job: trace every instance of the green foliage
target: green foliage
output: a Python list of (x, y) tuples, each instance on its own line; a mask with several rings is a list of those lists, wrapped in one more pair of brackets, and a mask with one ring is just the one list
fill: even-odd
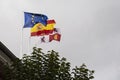
[(34, 46), (33, 51), (31, 55), (27, 55), (25, 54), (22, 59), (18, 59), (14, 62), (13, 63), (11, 66), (6, 65), (4, 68), (5, 68), (4, 79), (5, 80), (89, 80), (94, 78), (93, 75), (94, 71), (92, 70), (87, 69), (85, 64), (84, 64), (78, 68), (77, 66), (70, 71), (70, 64), (71, 63), (67, 62), (66, 58), (60, 58), (59, 54), (53, 50), (49, 51), (45, 54), (46, 53), (43, 53), (41, 48), (37, 48), (35, 47)]
[(72, 73), (74, 74), (73, 80), (89, 80), (94, 78), (93, 74), (94, 72), (94, 70), (91, 70), (87, 69), (85, 64), (83, 64), (78, 68), (77, 66), (74, 68)]

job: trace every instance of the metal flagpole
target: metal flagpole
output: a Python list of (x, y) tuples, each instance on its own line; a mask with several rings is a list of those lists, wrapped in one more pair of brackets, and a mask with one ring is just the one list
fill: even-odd
[(22, 58), (23, 54), (23, 27), (22, 29), (21, 40), (20, 52), (20, 58)]
[(28, 48), (28, 52), (31, 53), (31, 37), (29, 35), (29, 41)]

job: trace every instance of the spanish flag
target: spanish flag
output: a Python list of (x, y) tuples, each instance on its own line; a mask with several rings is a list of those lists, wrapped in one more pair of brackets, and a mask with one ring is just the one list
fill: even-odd
[(52, 34), (54, 30), (55, 21), (53, 20), (48, 20), (47, 23), (47, 25), (45, 26), (41, 23), (34, 24), (36, 25), (32, 27), (34, 28), (31, 28), (31, 36), (40, 36)]
[(61, 35), (62, 34), (56, 33), (52, 35), (49, 35), (49, 42), (51, 42), (53, 40), (60, 41), (61, 37)]

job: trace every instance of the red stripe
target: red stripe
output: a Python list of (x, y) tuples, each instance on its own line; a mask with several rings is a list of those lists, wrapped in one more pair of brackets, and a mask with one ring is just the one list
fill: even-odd
[(32, 36), (37, 36), (37, 33), (36, 32), (32, 32), (31, 35)]
[(44, 31), (39, 31), (37, 32), (37, 36), (39, 36), (48, 35), (53, 33), (53, 30), (42, 30)]
[(57, 23), (53, 20), (47, 20), (47, 24), (54, 24)]
[(31, 36), (40, 36), (52, 34), (54, 30), (41, 30), (43, 31), (33, 32), (32, 31)]

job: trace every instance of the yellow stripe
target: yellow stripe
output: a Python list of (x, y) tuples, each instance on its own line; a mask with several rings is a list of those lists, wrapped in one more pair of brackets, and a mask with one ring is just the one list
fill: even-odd
[(42, 30), (42, 28), (46, 26), (42, 25), (44, 24), (38, 23), (34, 25), (32, 29), (31, 27), (31, 32), (37, 32), (38, 30)]
[(44, 24), (38, 23), (34, 25), (32, 29), (31, 27), (31, 32), (37, 32), (43, 30), (53, 30), (54, 29), (54, 25), (56, 24), (47, 24), (46, 26), (42, 25)]
[(56, 24), (47, 24), (47, 26), (42, 28), (45, 30), (53, 30), (54, 29), (54, 25)]

